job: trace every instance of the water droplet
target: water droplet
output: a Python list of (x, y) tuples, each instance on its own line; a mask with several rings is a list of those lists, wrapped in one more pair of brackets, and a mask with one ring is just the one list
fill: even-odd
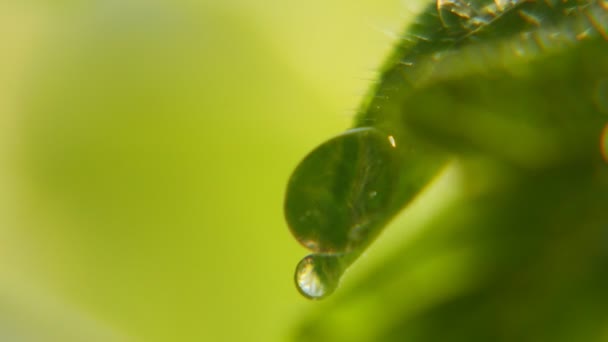
[[(348, 252), (363, 246), (376, 236), (380, 227), (395, 206), (394, 194), (395, 181), (398, 177), (400, 154), (396, 138), (373, 128), (358, 128), (346, 132), (321, 145), (304, 158), (292, 175), (288, 184), (285, 202), (285, 216), (291, 231), (297, 240), (312, 251), (325, 253)], [(358, 234), (350, 234), (355, 228)]]
[(343, 254), (311, 254), (302, 259), (297, 265), (295, 275), (295, 282), (297, 288), (301, 294), (310, 299), (321, 299), (329, 295), (334, 292), (338, 285), (341, 277), (346, 268), (348, 267), (350, 258)]

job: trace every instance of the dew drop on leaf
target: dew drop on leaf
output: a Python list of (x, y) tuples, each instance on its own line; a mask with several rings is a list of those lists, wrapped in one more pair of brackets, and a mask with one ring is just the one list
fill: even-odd
[(345, 268), (341, 260), (342, 254), (312, 254), (307, 256), (299, 262), (296, 268), (295, 277), (296, 286), (302, 295), (310, 299), (321, 299), (334, 292), (337, 287), (341, 276)]
[(399, 171), (399, 162), (398, 143), (395, 138), (374, 128), (355, 128), (324, 143), (311, 152), (298, 166), (289, 180), (285, 201), (285, 216), (291, 232), (298, 241), (313, 252), (328, 253), (340, 253), (355, 250), (365, 245), (376, 236), (381, 222), (385, 220), (388, 209), (393, 207), (395, 181)]

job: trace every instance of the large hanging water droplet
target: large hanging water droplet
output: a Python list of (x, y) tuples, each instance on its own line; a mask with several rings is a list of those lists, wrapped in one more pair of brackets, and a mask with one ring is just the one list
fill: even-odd
[(285, 216), (292, 233), (301, 244), (315, 252), (330, 253), (351, 251), (363, 246), (377, 235), (380, 223), (384, 222), (394, 205), (395, 182), (399, 171), (399, 154), (397, 150), (398, 142), (394, 137), (373, 128), (358, 128), (349, 131), (324, 143), (308, 155), (298, 166), (292, 175), (288, 184), (285, 205)]
[(352, 260), (349, 255), (341, 254), (312, 254), (307, 256), (299, 262), (296, 268), (295, 277), (296, 286), (302, 295), (310, 299), (321, 299), (333, 293), (339, 283), (341, 276)]

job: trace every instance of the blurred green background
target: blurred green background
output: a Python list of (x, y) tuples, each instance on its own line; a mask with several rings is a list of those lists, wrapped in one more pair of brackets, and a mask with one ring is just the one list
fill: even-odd
[(0, 272), (0, 341), (284, 341), (295, 323), (314, 303), (301, 298), (293, 286), (292, 274), (298, 260), (307, 252), (293, 240), (283, 220), (282, 203), (287, 178), (298, 161), (317, 144), (349, 127), (355, 107), (376, 76), (374, 71), (391, 49), (395, 37), (416, 8), (400, 0), (328, 1), (317, 0), (302, 2), (235, 0), (225, 1), (70, 1), (44, 2), (11, 0), (0, 3)]

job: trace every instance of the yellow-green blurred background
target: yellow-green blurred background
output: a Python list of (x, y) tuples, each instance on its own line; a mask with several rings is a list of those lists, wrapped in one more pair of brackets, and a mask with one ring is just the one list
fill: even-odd
[(302, 299), (293, 286), (292, 273), (298, 260), (307, 253), (291, 236), (283, 220), (282, 199), (287, 178), (298, 161), (317, 144), (348, 127), (359, 100), (375, 79), (375, 70), (390, 51), (395, 35), (415, 9), (402, 0), (222, 1), (181, 1), (69, 0), (50, 2), (5, 0), (0, 3), (0, 311), (0, 341), (282, 341), (288, 338), (292, 326), (314, 303)]

